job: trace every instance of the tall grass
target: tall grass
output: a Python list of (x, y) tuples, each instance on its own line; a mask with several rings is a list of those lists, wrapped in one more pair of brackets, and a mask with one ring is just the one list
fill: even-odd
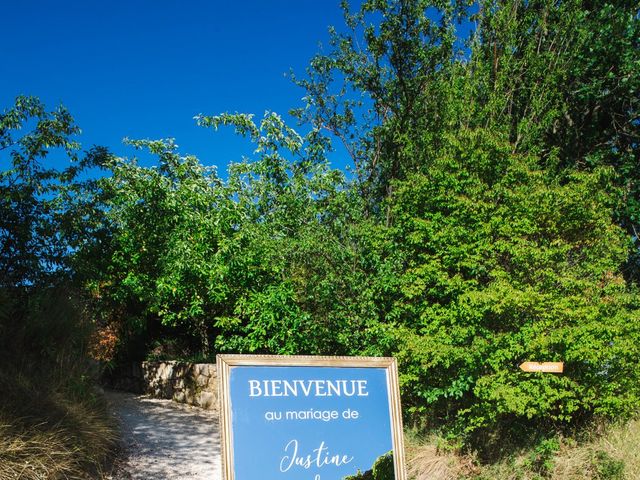
[(12, 377), (2, 374), (0, 378), (0, 389), (3, 393), (3, 400), (0, 409), (0, 479), (71, 479), (100, 478), (114, 448), (116, 439), (114, 426), (110, 420), (103, 405), (96, 399), (84, 399), (72, 398), (56, 391), (45, 391), (23, 379), (18, 386)]
[(408, 431), (405, 436), (407, 467), (407, 474), (410, 479), (421, 480), (425, 479), (434, 480), (457, 480), (466, 476), (474, 468), (468, 458), (458, 455), (451, 449), (447, 448), (446, 443), (435, 435), (422, 436), (414, 431)]
[(436, 436), (420, 437), (410, 431), (405, 437), (407, 448), (407, 463), (409, 478), (413, 480), (568, 480), (640, 480), (640, 417), (624, 424), (595, 425), (572, 438), (559, 436), (510, 452), (506, 452), (492, 463), (481, 463), (473, 453), (463, 453), (446, 447), (447, 442)]
[(86, 339), (91, 328), (67, 292), (57, 290), (35, 293), (0, 291), (0, 480), (21, 479), (78, 479), (101, 478), (116, 444), (117, 438), (115, 425), (107, 413), (104, 402), (94, 388), (92, 367), (85, 357)]

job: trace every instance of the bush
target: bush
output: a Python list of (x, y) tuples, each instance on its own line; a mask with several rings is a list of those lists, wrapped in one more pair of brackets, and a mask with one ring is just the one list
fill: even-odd
[[(636, 366), (640, 351), (640, 324), (638, 320), (638, 298), (619, 273), (630, 246), (622, 231), (613, 223), (610, 197), (606, 193), (610, 171), (603, 170), (590, 174), (574, 173), (558, 179), (535, 168), (535, 160), (511, 154), (511, 149), (482, 135), (468, 133), (452, 140), (448, 151), (432, 163), (428, 174), (412, 176), (408, 181), (399, 183), (389, 205), (394, 224), (389, 233), (394, 252), (388, 261), (396, 269), (389, 280), (390, 306), (379, 328), (379, 344), (394, 344), (388, 353), (398, 355), (405, 412), (426, 418), (431, 425), (450, 422), (450, 431), (483, 446), (498, 433), (531, 425), (552, 430), (596, 415), (615, 418), (631, 415), (640, 400), (640, 380)], [(524, 361), (565, 361), (565, 374), (525, 373), (517, 367)]]
[(359, 471), (354, 475), (345, 477), (344, 480), (393, 480), (395, 476), (393, 456), (392, 452), (389, 452), (377, 458), (371, 469), (364, 472)]

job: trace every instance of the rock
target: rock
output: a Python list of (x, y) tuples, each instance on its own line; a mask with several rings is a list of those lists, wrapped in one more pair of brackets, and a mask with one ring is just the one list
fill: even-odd
[(185, 397), (185, 402), (192, 405), (198, 405), (196, 395), (194, 391), (189, 389), (189, 390), (184, 391)]
[(214, 409), (217, 405), (217, 399), (214, 393), (205, 391), (200, 394), (198, 400), (198, 405), (204, 408), (209, 410)]
[(124, 368), (122, 373), (111, 381), (120, 388), (139, 393), (146, 393), (158, 398), (172, 399), (177, 402), (200, 406), (206, 409), (217, 409), (217, 372), (215, 364), (195, 364), (184, 362), (169, 361), (171, 362), (142, 362), (138, 364), (132, 364)]
[(201, 387), (204, 387), (208, 385), (209, 383), (209, 377), (205, 376), (198, 376), (196, 379), (196, 384)]

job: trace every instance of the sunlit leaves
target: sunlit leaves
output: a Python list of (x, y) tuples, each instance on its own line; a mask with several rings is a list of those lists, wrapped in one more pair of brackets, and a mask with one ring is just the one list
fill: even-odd
[(79, 146), (75, 138), (80, 132), (68, 111), (63, 106), (49, 112), (39, 100), (33, 97), (17, 97), (14, 105), (0, 113), (0, 228), (0, 286), (26, 286), (49, 281), (59, 274), (69, 272), (69, 255), (85, 237), (84, 233), (91, 228), (87, 213), (91, 208), (83, 202), (78, 174), (84, 166), (91, 164), (101, 164), (108, 155), (104, 149), (94, 149), (82, 158), (79, 153)]

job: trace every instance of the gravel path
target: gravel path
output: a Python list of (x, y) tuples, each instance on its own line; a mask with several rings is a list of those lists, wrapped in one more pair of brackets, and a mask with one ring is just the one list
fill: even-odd
[(162, 400), (121, 392), (107, 391), (106, 395), (113, 413), (118, 419), (121, 425), (124, 456), (114, 474), (113, 480), (159, 480), (186, 479), (221, 480), (220, 440), (216, 413), (180, 404), (167, 400)]

